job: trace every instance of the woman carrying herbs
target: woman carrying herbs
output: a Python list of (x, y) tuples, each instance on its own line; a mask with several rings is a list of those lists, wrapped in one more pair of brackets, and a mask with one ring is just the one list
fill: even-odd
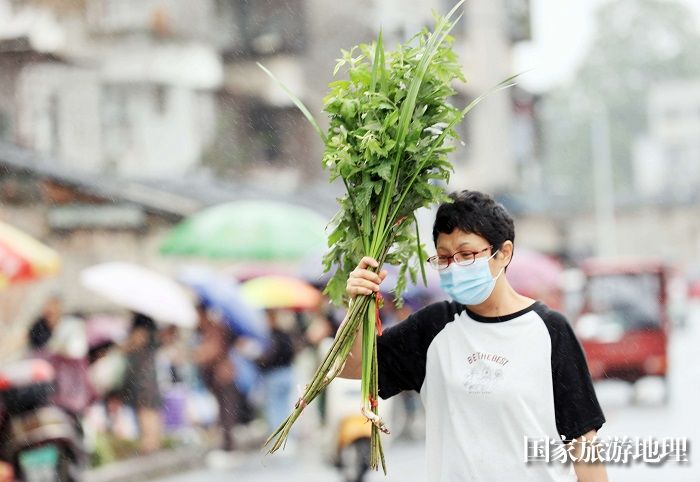
[[(510, 285), (504, 273), (514, 254), (514, 223), (507, 211), (486, 194), (464, 190), (439, 206), (433, 228), (433, 238), (437, 254), (428, 260), (431, 267), (439, 270), (441, 287), (453, 299), (428, 305), (377, 337), (378, 393), (384, 400), (406, 389), (419, 392), (426, 411), (426, 446), (428, 481), (607, 481), (606, 469), (601, 462), (585, 462), (598, 448), (591, 442), (605, 421), (594, 390), (582, 349), (566, 319), (540, 302), (519, 294)], [(379, 266), (375, 259), (366, 256), (349, 276), (346, 291), (352, 297), (376, 293), (387, 272), (374, 273), (371, 269)], [(356, 336), (352, 350), (339, 376), (347, 378), (361, 378), (363, 337)], [(527, 459), (536, 446), (549, 452), (550, 462)]]
[[(333, 73), (337, 75), (323, 101), (329, 124), (325, 132), (302, 101), (277, 81), (312, 124), (325, 148), (322, 161), (331, 181), (342, 180), (346, 193), (338, 199), (340, 209), (330, 224), (324, 268), (335, 272), (324, 290), (337, 305), (343, 303), (345, 293), (355, 297), (331, 347), (285, 421), (270, 435), (265, 445), (271, 454), (282, 448), (301, 412), (338, 376), (361, 379), (360, 412), (371, 422), (370, 467), (387, 469), (381, 438), (390, 431), (381, 417), (379, 397), (387, 398), (403, 390), (420, 391), (428, 416), (427, 442), (429, 479), (437, 481), (546, 481), (607, 481), (604, 466), (579, 462), (572, 464), (527, 461), (525, 448), (533, 444), (537, 457), (547, 450), (563, 460), (582, 451), (584, 458), (597, 449), (590, 444), (572, 443), (572, 438), (592, 437), (605, 421), (595, 396), (583, 353), (566, 319), (543, 304), (515, 293), (503, 274), (513, 254), (514, 228), (509, 214), (486, 195), (466, 192), (449, 199), (443, 190), (453, 170), (448, 154), (456, 149), (458, 123), (489, 93), (481, 94), (462, 110), (452, 103), (456, 86), (466, 81), (450, 33), (460, 17), (464, 0), (460, 0), (444, 17), (437, 16), (433, 32), (426, 28), (388, 52), (384, 49), (381, 31), (375, 42), (343, 50)], [(424, 269), (425, 251), (419, 235), (415, 210), (440, 203), (433, 236), (438, 255), (429, 263), (440, 272), (443, 287), (454, 300), (430, 305), (384, 332), (379, 314), (383, 301), (378, 291), (384, 263), (400, 267), (394, 294), (400, 304), (409, 277), (416, 283), (418, 272), (426, 283)], [(508, 78), (491, 92), (514, 85)]]

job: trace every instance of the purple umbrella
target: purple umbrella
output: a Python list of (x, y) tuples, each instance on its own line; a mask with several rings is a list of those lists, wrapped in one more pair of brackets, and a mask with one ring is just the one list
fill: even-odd
[(205, 307), (213, 309), (220, 312), (225, 323), (230, 330), (238, 335), (252, 337), (265, 342), (268, 337), (268, 326), (263, 312), (252, 306), (243, 298), (237, 281), (206, 269), (191, 268), (184, 271), (178, 276), (178, 280), (193, 289)]

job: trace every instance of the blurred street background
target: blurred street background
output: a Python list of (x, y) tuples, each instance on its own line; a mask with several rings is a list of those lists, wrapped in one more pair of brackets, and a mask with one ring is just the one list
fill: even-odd
[[(286, 451), (262, 458), (259, 446), (293, 406), (345, 314), (323, 296), (325, 228), (335, 212), (343, 183), (329, 183), (320, 161), (323, 150), (317, 135), (284, 92), (255, 63), (266, 65), (323, 121), (322, 100), (341, 50), (375, 39), (381, 26), (388, 49), (434, 22), (431, 11), (448, 12), (454, 0), (363, 0), (333, 3), (307, 0), (0, 0), (0, 389), (13, 395), (0, 404), (0, 482), (18, 472), (7, 421), (27, 411), (31, 399), (61, 410), (46, 414), (63, 419), (65, 445), (83, 454), (67, 456), (94, 481), (147, 480), (344, 480), (338, 464), (353, 465), (353, 438), (344, 432), (357, 403), (353, 386), (340, 386), (304, 411)], [(463, 106), (511, 75), (520, 74), (517, 86), (488, 97), (458, 128), (463, 142), (452, 155), (455, 171), (447, 190), (480, 189), (496, 197), (516, 218), (517, 248), (508, 276), (517, 289), (567, 314), (582, 342), (607, 420), (601, 437), (687, 437), (691, 446), (700, 439), (700, 366), (695, 357), (700, 336), (700, 4), (694, 0), (469, 0), (453, 36), (468, 82), (456, 86), (455, 105)], [(416, 394), (404, 394), (385, 404), (392, 433), (387, 450), (389, 477), (371, 473), (366, 480), (419, 480), (424, 466), (422, 407)], [(688, 463), (610, 465), (611, 481), (700, 481), (700, 468), (691, 449)], [(443, 298), (434, 272), (427, 286), (409, 286), (404, 307), (386, 306), (381, 318), (390, 326), (426, 304)], [(37, 441), (37, 452), (19, 465), (40, 471), (50, 456)], [(422, 240), (431, 240), (433, 212), (418, 212)], [(399, 275), (391, 271), (386, 298)], [(17, 431), (38, 429), (25, 420)]]

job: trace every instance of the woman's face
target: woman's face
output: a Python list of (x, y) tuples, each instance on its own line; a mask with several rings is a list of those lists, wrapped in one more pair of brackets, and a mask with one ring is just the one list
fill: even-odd
[[(443, 233), (439, 234), (436, 241), (436, 247), (437, 255), (449, 257), (458, 252), (462, 252), (477, 253), (476, 258), (491, 257), (494, 253), (493, 248), (489, 249), (489, 242), (483, 237), (474, 233), (465, 232), (459, 229), (454, 229), (451, 233), (447, 234)], [(489, 266), (493, 276), (497, 276), (500, 271), (507, 265), (511, 257), (513, 245), (511, 241), (506, 241), (498, 252), (489, 261)]]

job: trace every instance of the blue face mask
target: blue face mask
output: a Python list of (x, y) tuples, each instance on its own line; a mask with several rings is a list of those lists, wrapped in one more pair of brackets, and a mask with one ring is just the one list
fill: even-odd
[(440, 284), (442, 289), (454, 300), (464, 305), (477, 305), (483, 303), (491, 294), (495, 286), (497, 280), (503, 271), (503, 268), (496, 277), (492, 277), (488, 262), (497, 252), (490, 257), (477, 258), (471, 265), (465, 266), (461, 266), (455, 263), (451, 263), (449, 267), (440, 271)]

